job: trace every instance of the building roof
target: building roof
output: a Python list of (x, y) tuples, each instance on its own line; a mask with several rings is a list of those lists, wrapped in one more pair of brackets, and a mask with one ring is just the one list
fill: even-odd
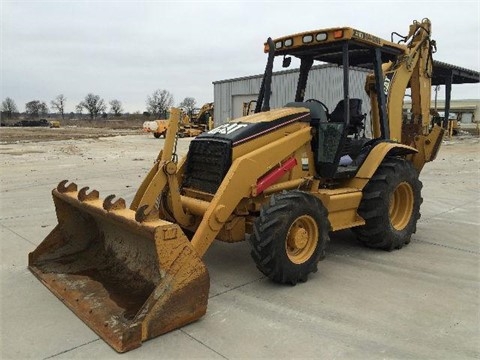
[(475, 83), (480, 82), (480, 73), (477, 71), (438, 61), (434, 60), (433, 65), (433, 72), (432, 85), (445, 85), (447, 80), (451, 75), (452, 79), (452, 84)]
[[(458, 66), (435, 60), (433, 61), (433, 72), (432, 85), (445, 85), (449, 76), (452, 76), (452, 84), (475, 83), (480, 82), (480, 72)], [(217, 84), (257, 78), (261, 78), (263, 74), (253, 75), (229, 79), (214, 81), (213, 84)], [(338, 65), (332, 64), (313, 65), (311, 69), (316, 69), (334, 67), (338, 67)], [(292, 69), (275, 72), (272, 75), (280, 75), (300, 71), (296, 68)], [(356, 67), (350, 67), (358, 71), (370, 72), (370, 70), (364, 67)]]

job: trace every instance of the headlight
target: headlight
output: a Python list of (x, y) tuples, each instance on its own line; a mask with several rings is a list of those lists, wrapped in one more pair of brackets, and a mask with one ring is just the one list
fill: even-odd
[(316, 41), (324, 41), (326, 40), (328, 36), (327, 37), (327, 33), (318, 33), (316, 36)]
[(304, 35), (302, 39), (303, 43), (311, 43), (313, 40), (313, 35)]

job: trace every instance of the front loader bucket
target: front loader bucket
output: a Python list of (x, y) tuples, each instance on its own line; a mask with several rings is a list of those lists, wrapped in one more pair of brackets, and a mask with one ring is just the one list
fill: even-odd
[(141, 222), (135, 220), (135, 211), (126, 209), (123, 198), (112, 204), (110, 196), (103, 203), (95, 190), (87, 194), (87, 187), (78, 191), (74, 183), (65, 188), (65, 180), (52, 192), (58, 220), (58, 224), (40, 245), (29, 256), (29, 268), (52, 292), (101, 337), (118, 352), (125, 352), (140, 346), (143, 341), (180, 327), (196, 320), (205, 314), (207, 305), (209, 288), (209, 275), (205, 266), (178, 225), (159, 219)]

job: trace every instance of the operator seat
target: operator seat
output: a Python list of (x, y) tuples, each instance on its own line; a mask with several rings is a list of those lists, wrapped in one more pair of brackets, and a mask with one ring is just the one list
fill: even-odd
[[(348, 131), (348, 135), (357, 134), (364, 129), (364, 121), (367, 114), (362, 114), (362, 99), (353, 98), (349, 100), (350, 106), (350, 115)], [(344, 123), (344, 112), (345, 106), (343, 98), (337, 105), (330, 115), (330, 122), (340, 123)]]
[(311, 120), (310, 123), (312, 126), (317, 124), (320, 122), (327, 122), (328, 120), (327, 114), (325, 110), (322, 106), (321, 104), (314, 102), (290, 102), (285, 105), (285, 107), (299, 107), (308, 108), (310, 111)]

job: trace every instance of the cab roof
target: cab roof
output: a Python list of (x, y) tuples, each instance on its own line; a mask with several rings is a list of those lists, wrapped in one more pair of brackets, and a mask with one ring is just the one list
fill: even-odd
[[(273, 40), (276, 56), (289, 55), (301, 58), (311, 56), (315, 60), (327, 63), (339, 65), (343, 65), (343, 45), (347, 40), (349, 44), (349, 65), (369, 69), (373, 69), (373, 57), (370, 50), (381, 47), (382, 62), (393, 61), (407, 49), (406, 45), (394, 43), (350, 27), (338, 27), (332, 28), (309, 31), (281, 37)], [(432, 85), (441, 85), (446, 83), (447, 78), (451, 77), (454, 84), (471, 83), (478, 83), (480, 79), (480, 72), (434, 60), (433, 65), (433, 72)], [(264, 43), (264, 51), (268, 52), (269, 48), (268, 43)]]
[[(348, 27), (338, 27), (298, 33), (274, 39), (275, 49), (275, 55), (291, 55), (300, 58), (310, 56), (319, 61), (342, 65), (343, 45), (347, 40), (349, 44), (349, 59), (350, 65), (368, 68), (372, 68), (372, 58), (371, 50), (377, 48), (381, 48), (382, 60), (384, 62), (391, 60), (395, 60), (398, 55), (404, 53), (406, 49), (405, 45), (394, 43), (362, 31)], [(269, 47), (266, 42), (264, 46), (264, 51), (268, 53)]]

